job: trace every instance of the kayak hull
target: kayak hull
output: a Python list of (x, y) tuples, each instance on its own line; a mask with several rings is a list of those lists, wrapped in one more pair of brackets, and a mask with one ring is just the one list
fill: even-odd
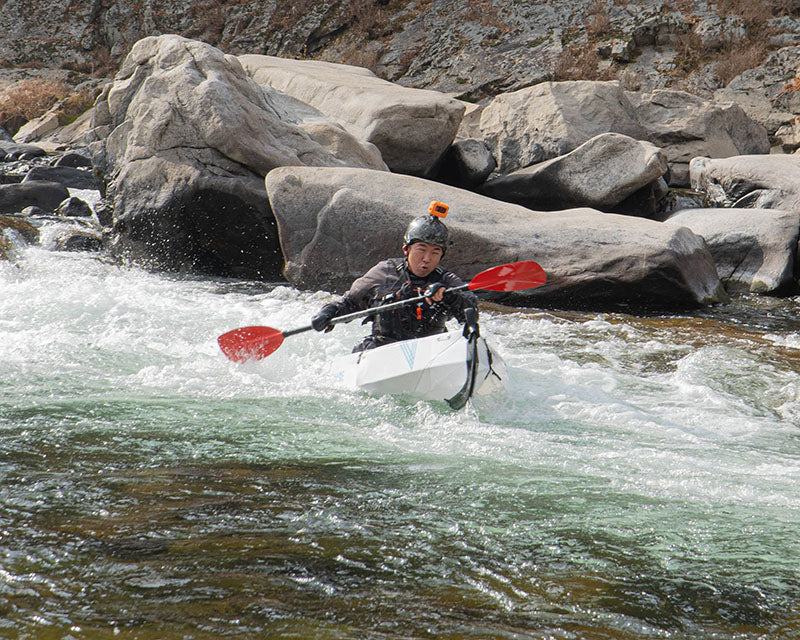
[(448, 401), (456, 396), (465, 402), (472, 395), (485, 395), (502, 391), (505, 387), (506, 371), (503, 361), (482, 337), (470, 341), (458, 333), (445, 333), (421, 338), (397, 342), (373, 349), (337, 358), (333, 364), (333, 376), (347, 388), (362, 390), (374, 395), (393, 394), (407, 395), (422, 399)]

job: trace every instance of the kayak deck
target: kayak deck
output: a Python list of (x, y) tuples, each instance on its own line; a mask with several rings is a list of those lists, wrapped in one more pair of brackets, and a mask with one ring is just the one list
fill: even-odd
[(455, 398), (452, 408), (459, 408), (473, 395), (485, 395), (505, 388), (506, 369), (502, 360), (480, 336), (471, 341), (454, 332), (398, 342), (362, 352), (336, 358), (332, 366), (334, 377), (347, 388), (363, 390), (371, 394), (401, 394), (429, 400), (448, 401)]

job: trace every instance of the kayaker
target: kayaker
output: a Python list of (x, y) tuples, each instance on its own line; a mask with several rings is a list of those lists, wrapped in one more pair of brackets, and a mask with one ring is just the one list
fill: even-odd
[(421, 337), (446, 332), (445, 321), (454, 318), (471, 330), (477, 330), (477, 297), (469, 291), (450, 292), (445, 290), (464, 284), (459, 277), (439, 266), (449, 244), (448, 231), (441, 219), (445, 217), (449, 208), (446, 204), (434, 201), (429, 208), (429, 214), (415, 218), (407, 227), (403, 240), (403, 258), (391, 258), (378, 263), (365, 274), (353, 282), (350, 288), (339, 301), (326, 304), (310, 322), (316, 331), (331, 331), (334, 325), (330, 324), (332, 318), (381, 305), (426, 294), (425, 301), (369, 316), (364, 322), (372, 321), (372, 333), (354, 347), (353, 352), (362, 351), (397, 341)]

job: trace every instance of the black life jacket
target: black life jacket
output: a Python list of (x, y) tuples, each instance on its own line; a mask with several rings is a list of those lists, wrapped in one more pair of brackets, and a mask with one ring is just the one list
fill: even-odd
[[(452, 314), (444, 302), (429, 304), (425, 300), (418, 303), (405, 306), (372, 316), (373, 324), (372, 335), (395, 340), (403, 340), (446, 332), (445, 322)], [(431, 283), (441, 282), (445, 272), (442, 268), (437, 266), (428, 276), (421, 278), (414, 275), (409, 271), (405, 260), (396, 259), (393, 264), (397, 277), (388, 277), (385, 285), (376, 291), (377, 304), (385, 304), (422, 295)]]

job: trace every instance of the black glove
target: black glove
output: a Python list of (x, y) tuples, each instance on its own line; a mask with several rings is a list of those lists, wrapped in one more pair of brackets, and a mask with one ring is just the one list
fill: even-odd
[(435, 282), (430, 284), (424, 292), (424, 296), (429, 299), (432, 299), (435, 294), (439, 291), (446, 288), (444, 284), (440, 282)]
[(467, 339), (473, 335), (477, 337), (480, 335), (478, 321), (478, 309), (474, 307), (468, 307), (464, 309), (464, 326), (462, 335)]
[(323, 331), (327, 332), (331, 331), (334, 327), (329, 321), (336, 316), (338, 309), (337, 305), (333, 304), (326, 305), (312, 318), (311, 323), (312, 328), (317, 331)]

